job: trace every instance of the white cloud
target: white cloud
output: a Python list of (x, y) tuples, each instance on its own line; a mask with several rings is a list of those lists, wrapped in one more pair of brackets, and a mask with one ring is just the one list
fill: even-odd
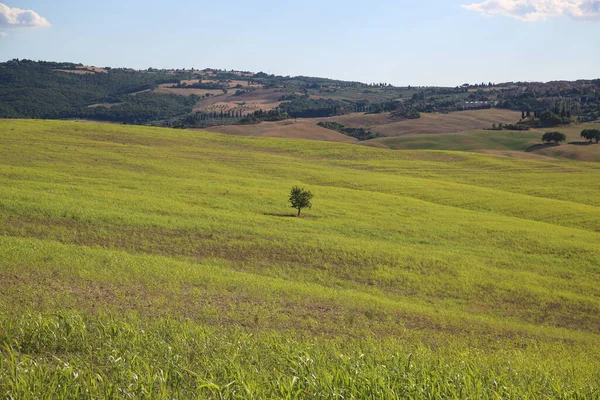
[(11, 8), (0, 2), (0, 27), (49, 27), (50, 23), (47, 19), (43, 17), (31, 10), (24, 10), (16, 8)]
[(600, 20), (600, 0), (487, 0), (480, 3), (475, 3), (461, 6), (466, 9), (478, 12), (485, 15), (499, 15), (506, 16), (529, 22), (544, 20), (551, 17), (561, 16), (565, 16), (576, 19), (583, 19)]
[(4, 32), (0, 32), (0, 38), (3, 38), (8, 36), (8, 33)]

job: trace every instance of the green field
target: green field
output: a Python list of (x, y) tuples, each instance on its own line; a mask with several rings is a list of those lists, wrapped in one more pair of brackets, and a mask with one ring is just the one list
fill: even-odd
[[(530, 160), (467, 152), (378, 149), (354, 145), (299, 140), (241, 137), (167, 129), (50, 121), (0, 121), (0, 396), (11, 398), (349, 398), (598, 399), (600, 390), (600, 164), (547, 158)], [(286, 198), (294, 184), (313, 191), (313, 208), (297, 219)]]
[[(514, 152), (527, 153), (515, 155), (524, 157), (537, 155), (542, 156), (592, 162), (600, 162), (600, 145), (595, 143), (589, 143), (584, 139), (580, 137), (581, 131), (585, 129), (598, 129), (598, 123), (590, 124), (574, 125), (543, 129), (533, 129), (529, 131), (513, 131), (471, 130), (455, 133), (420, 134), (381, 138), (370, 141), (392, 149), (403, 150), (412, 149), (466, 151), (489, 151), (514, 156)], [(567, 137), (567, 141), (558, 146), (552, 145), (544, 145), (541, 140), (543, 133), (549, 131), (558, 131), (564, 133)]]
[(500, 131), (478, 130), (472, 130), (456, 133), (426, 134), (410, 135), (382, 138), (373, 141), (382, 143), (392, 149), (408, 149), (415, 150), (419, 149), (436, 150), (468, 151), (486, 149), (524, 151), (533, 143), (541, 143), (541, 133), (534, 131)]

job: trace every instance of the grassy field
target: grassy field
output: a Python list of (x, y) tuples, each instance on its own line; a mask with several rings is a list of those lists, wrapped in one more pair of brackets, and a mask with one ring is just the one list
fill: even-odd
[(431, 150), (470, 151), (477, 150), (525, 151), (530, 147), (536, 144), (542, 144), (541, 140), (542, 132), (537, 130), (529, 131), (502, 131), (480, 130), (469, 130), (462, 132), (435, 134), (421, 134), (381, 138), (373, 140), (393, 149), (418, 150), (418, 149)]
[[(413, 149), (468, 151), (481, 151), (514, 157), (540, 158), (540, 156), (595, 162), (600, 162), (600, 145), (588, 142), (580, 137), (581, 130), (598, 127), (598, 123), (578, 125), (564, 126), (542, 130), (536, 129), (529, 131), (506, 131), (472, 130), (463, 132), (442, 134), (423, 134), (381, 138), (371, 141), (386, 147), (394, 149)], [(548, 131), (559, 131), (566, 134), (568, 141), (559, 145), (544, 145), (541, 140), (543, 133)]]
[[(600, 164), (545, 158), (530, 160), (467, 152), (379, 149), (340, 143), (231, 136), (190, 131), (73, 122), (0, 120), (0, 394), (9, 398), (151, 398), (527, 398), (600, 398)], [(286, 200), (291, 186), (300, 185), (315, 193), (314, 208), (296, 219)]]

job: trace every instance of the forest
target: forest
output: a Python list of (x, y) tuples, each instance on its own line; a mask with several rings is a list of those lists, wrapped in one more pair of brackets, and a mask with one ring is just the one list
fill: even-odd
[[(0, 65), (0, 118), (11, 118), (59, 119), (68, 118), (84, 118), (102, 114), (102, 112), (88, 109), (88, 106), (98, 103), (115, 103), (128, 102), (137, 103), (130, 94), (150, 89), (161, 83), (178, 83), (179, 79), (165, 74), (143, 73), (122, 69), (110, 69), (106, 73), (78, 74), (60, 71), (74, 69), (74, 64), (39, 62), (24, 60), (13, 60)], [(137, 120), (148, 121), (143, 115)], [(169, 102), (165, 99), (157, 101), (161, 103)], [(113, 112), (106, 110), (107, 114)]]

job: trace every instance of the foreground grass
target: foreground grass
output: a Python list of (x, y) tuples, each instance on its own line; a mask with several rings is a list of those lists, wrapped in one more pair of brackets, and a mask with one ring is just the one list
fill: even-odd
[[(600, 188), (598, 164), (555, 160), (524, 160), (471, 153), (424, 151), (390, 151), (333, 143), (236, 137), (150, 128), (40, 121), (0, 121), (0, 377), (0, 389), (13, 398), (41, 395), (43, 386), (65, 391), (64, 397), (144, 396), (257, 397), (441, 397), (502, 398), (535, 396), (553, 398), (597, 398), (600, 343), (600, 251)], [(296, 183), (315, 192), (315, 207), (303, 218), (293, 218), (286, 202), (288, 190)], [(301, 369), (294, 363), (308, 354), (312, 369)], [(123, 353), (123, 364), (109, 364), (111, 352)]]
[[(485, 399), (533, 397), (538, 398), (597, 398), (600, 392), (591, 382), (599, 382), (598, 362), (581, 349), (576, 352), (559, 344), (550, 346), (523, 340), (517, 342), (518, 347), (499, 351), (491, 355), (474, 348), (457, 347), (455, 340), (447, 342), (440, 336), (437, 348), (403, 340), (300, 339), (275, 333), (252, 334), (239, 330), (215, 330), (203, 328), (193, 323), (168, 320), (147, 324), (136, 319), (86, 318), (69, 314), (59, 314), (55, 316), (24, 315), (18, 318), (1, 320), (5, 342), (0, 365), (0, 389), (10, 398), (223, 398), (358, 398), (403, 399), (470, 398)], [(540, 356), (552, 352), (556, 357)], [(528, 350), (528, 346), (535, 346), (535, 351)]]

